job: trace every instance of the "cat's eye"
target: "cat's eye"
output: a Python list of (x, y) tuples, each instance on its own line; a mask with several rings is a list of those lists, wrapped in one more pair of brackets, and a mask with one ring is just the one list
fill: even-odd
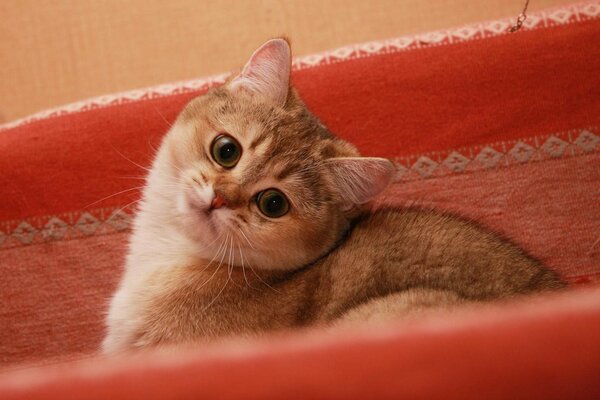
[(272, 218), (278, 218), (286, 214), (289, 210), (289, 204), (287, 199), (283, 193), (276, 189), (267, 189), (257, 194), (256, 199), (256, 203), (260, 211), (266, 216)]
[(222, 134), (216, 137), (213, 141), (211, 147), (211, 153), (214, 160), (220, 165), (225, 168), (233, 168), (238, 162), (242, 153), (241, 145), (233, 138), (231, 136)]

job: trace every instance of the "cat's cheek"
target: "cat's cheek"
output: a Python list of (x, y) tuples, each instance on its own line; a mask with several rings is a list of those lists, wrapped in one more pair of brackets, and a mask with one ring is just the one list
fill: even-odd
[(181, 214), (187, 214), (191, 211), (190, 210), (189, 202), (188, 202), (184, 193), (180, 193), (177, 195), (176, 204), (176, 208), (178, 213)]
[[(304, 222), (301, 226), (297, 234), (297, 238), (302, 242), (298, 243), (298, 248), (302, 248), (305, 253), (314, 255), (312, 257), (318, 257), (330, 249), (339, 238), (343, 231), (343, 227), (339, 224), (335, 222), (335, 219), (322, 214), (320, 217), (315, 218), (316, 222)], [(335, 215), (333, 211), (331, 215)]]
[(305, 251), (306, 247), (303, 244), (305, 239), (301, 230), (296, 225), (297, 221), (289, 220), (284, 222), (280, 221), (275, 225), (262, 228), (260, 233), (256, 232), (254, 241), (265, 245), (260, 248), (261, 254), (257, 254), (258, 264), (269, 269), (294, 269), (306, 263), (314, 258), (316, 253), (313, 251)]

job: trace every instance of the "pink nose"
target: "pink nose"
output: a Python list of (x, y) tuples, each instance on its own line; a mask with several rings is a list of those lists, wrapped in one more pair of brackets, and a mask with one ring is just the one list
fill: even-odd
[(218, 209), (226, 205), (226, 202), (222, 195), (218, 194), (220, 193), (215, 193), (215, 195), (213, 199), (212, 198), (211, 207), (213, 209)]

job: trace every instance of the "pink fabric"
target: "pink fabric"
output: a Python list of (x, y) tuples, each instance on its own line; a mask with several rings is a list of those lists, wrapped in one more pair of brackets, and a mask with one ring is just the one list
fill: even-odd
[(100, 358), (30, 370), (17, 371), (0, 377), (0, 396), (3, 400), (84, 398), (89, 399), (189, 399), (206, 398), (233, 399), (363, 399), (370, 398), (393, 399), (529, 399), (560, 400), (595, 399), (600, 397), (600, 289), (596, 288), (525, 304), (470, 311), (455, 316), (439, 316), (407, 326), (387, 326), (327, 335), (320, 332), (298, 333), (285, 337), (271, 337), (251, 343), (228, 343), (212, 346), (186, 348), (172, 353), (157, 352), (106, 359)]

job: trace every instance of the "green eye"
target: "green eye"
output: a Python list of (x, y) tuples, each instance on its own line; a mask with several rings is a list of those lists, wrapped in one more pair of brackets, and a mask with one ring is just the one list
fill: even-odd
[(256, 203), (260, 211), (266, 216), (272, 218), (278, 218), (286, 214), (289, 209), (289, 204), (287, 198), (283, 194), (283, 193), (276, 189), (268, 189), (259, 193), (256, 198)]
[(211, 146), (211, 151), (213, 158), (217, 163), (225, 168), (233, 168), (240, 159), (242, 151), (241, 147), (235, 139), (227, 135), (219, 135), (214, 140)]

